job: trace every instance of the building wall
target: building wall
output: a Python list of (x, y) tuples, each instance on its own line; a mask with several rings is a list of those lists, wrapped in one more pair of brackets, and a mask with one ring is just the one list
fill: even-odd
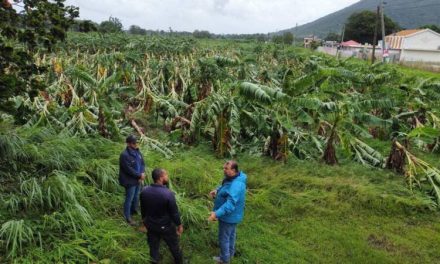
[[(385, 39), (386, 43), (386, 47), (389, 49), (400, 49), (403, 41), (404, 37), (400, 36), (387, 36)], [(382, 45), (382, 41), (380, 41), (379, 44), (380, 48)]]
[(417, 33), (411, 36), (404, 38), (402, 45), (402, 49), (426, 50), (440, 50), (440, 35), (430, 31), (426, 31), (418, 33)]
[[(365, 48), (357, 47), (345, 47), (339, 50), (335, 47), (319, 47), (317, 51), (325, 53), (331, 55), (336, 56), (339, 52), (339, 56), (345, 58), (349, 57), (353, 57), (366, 60), (371, 60), (372, 54), (372, 47)], [(389, 62), (398, 62), (400, 55), (400, 50), (389, 50), (389, 56), (388, 58)], [(376, 48), (375, 54), (376, 60), (382, 60), (382, 51), (380, 48)]]
[(427, 62), (440, 63), (440, 50), (438, 51), (433, 51), (413, 50), (402, 50), (400, 58), (401, 61), (408, 62)]

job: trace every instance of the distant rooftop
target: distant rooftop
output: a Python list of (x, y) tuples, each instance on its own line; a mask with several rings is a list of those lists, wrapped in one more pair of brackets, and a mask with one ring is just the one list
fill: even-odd
[(408, 30), (404, 30), (388, 35), (391, 36), (398, 36), (403, 37), (411, 35), (420, 31), (426, 30), (424, 29), (410, 29)]
[(350, 47), (361, 46), (361, 44), (353, 40), (348, 40), (350, 41), (342, 42), (341, 45), (343, 46)]

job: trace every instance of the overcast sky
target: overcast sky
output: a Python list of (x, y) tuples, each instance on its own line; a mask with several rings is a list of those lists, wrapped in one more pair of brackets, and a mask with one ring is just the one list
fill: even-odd
[(155, 30), (159, 29), (168, 30), (170, 26), (174, 31), (182, 31), (207, 30), (213, 33), (267, 33), (289, 28), (312, 21), (359, 1), (360, 0), (100, 0), (96, 1), (88, 0), (67, 0), (66, 4), (80, 7), (80, 19), (88, 19), (98, 22), (106, 20), (111, 16), (119, 18), (127, 30), (130, 25), (137, 25), (143, 28)]

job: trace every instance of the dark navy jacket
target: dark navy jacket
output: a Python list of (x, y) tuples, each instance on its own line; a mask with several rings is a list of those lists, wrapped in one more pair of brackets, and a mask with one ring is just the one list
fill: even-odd
[(119, 182), (121, 186), (128, 187), (138, 185), (141, 174), (145, 172), (145, 165), (143, 157), (139, 149), (133, 149), (128, 147), (120, 154), (119, 165)]
[(141, 215), (144, 223), (148, 228), (157, 229), (162, 229), (170, 226), (173, 224), (177, 226), (181, 224), (180, 214), (177, 206), (175, 197), (173, 192), (172, 192), (166, 187), (162, 185), (153, 184), (143, 188), (140, 197), (141, 211)]

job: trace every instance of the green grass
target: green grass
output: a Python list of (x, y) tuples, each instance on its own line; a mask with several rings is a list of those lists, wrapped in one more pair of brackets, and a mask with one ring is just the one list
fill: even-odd
[[(239, 167), (248, 174), (248, 189), (245, 219), (238, 227), (238, 255), (232, 263), (438, 263), (440, 258), (438, 247), (440, 240), (440, 215), (426, 195), (417, 191), (410, 192), (403, 177), (387, 171), (367, 168), (350, 161), (342, 161), (342, 166), (330, 167), (317, 162), (294, 160), (284, 164), (264, 158), (243, 155), (238, 157)], [(112, 191), (106, 187), (104, 191), (97, 191), (98, 199), (91, 202), (92, 223), (85, 226), (81, 232), (66, 232), (48, 245), (44, 240), (51, 234), (43, 234), (43, 247), (27, 247), (19, 258), (13, 259), (17, 263), (92, 263), (145, 263), (148, 259), (148, 248), (145, 235), (125, 224), (122, 217), (123, 189), (119, 187)], [(217, 233), (217, 224), (206, 221), (212, 203), (206, 194), (221, 181), (223, 159), (217, 159), (207, 146), (202, 145), (194, 148), (175, 149), (176, 157), (169, 159), (143, 149), (150, 170), (154, 167), (163, 167), (169, 171), (173, 188), (177, 192), (185, 225), (185, 231), (181, 240), (185, 256), (193, 263), (209, 263), (212, 256), (218, 254)], [(104, 156), (113, 164), (117, 163), (118, 150), (122, 150), (123, 145), (108, 142), (114, 154)], [(165, 263), (171, 263), (171, 257), (164, 245), (162, 249)], [(85, 188), (90, 192), (96, 192), (95, 182)], [(103, 145), (98, 145), (97, 153)], [(97, 160), (91, 160), (91, 164), (95, 164)], [(8, 262), (1, 257), (0, 262)]]
[[(412, 65), (399, 65), (397, 66), (404, 75), (409, 76), (417, 76), (423, 78), (438, 78), (439, 76), (438, 68), (436, 69), (433, 68), (428, 65), (421, 63), (415, 63)], [(428, 70), (430, 68), (433, 70)]]
[[(293, 160), (286, 165), (262, 158), (248, 157), (239, 157), (241, 167), (249, 176), (249, 189), (245, 220), (238, 228), (238, 248), (240, 255), (234, 263), (435, 263), (440, 255), (435, 249), (440, 237), (432, 235), (439, 231), (438, 213), (434, 212), (430, 201), (426, 199), (424, 194), (409, 191), (402, 177), (386, 171), (369, 169), (348, 161), (340, 167), (329, 167), (319, 163)], [(183, 153), (171, 161), (153, 160), (170, 171), (172, 178), (199, 200), (221, 179), (221, 166), (224, 161), (207, 155), (208, 150), (201, 147)], [(216, 231), (212, 224), (205, 223), (187, 235), (183, 242), (184, 247), (195, 263), (204, 263), (211, 255), (215, 254)]]

